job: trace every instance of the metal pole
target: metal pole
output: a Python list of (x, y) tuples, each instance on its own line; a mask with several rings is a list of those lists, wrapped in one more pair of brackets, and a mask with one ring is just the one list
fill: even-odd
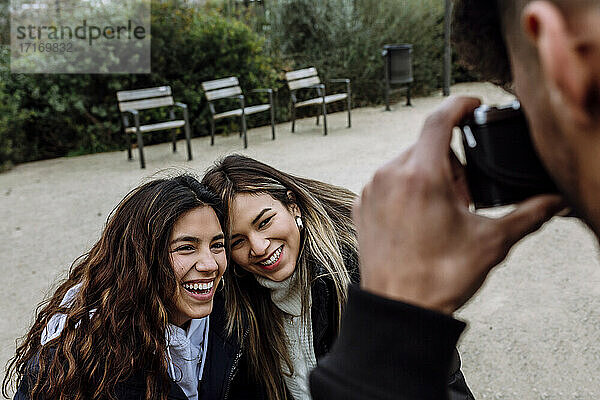
[(451, 45), (450, 41), (451, 35), (451, 26), (452, 4), (452, 0), (445, 0), (444, 34), (444, 45), (445, 49), (444, 54), (444, 79), (443, 92), (444, 96), (449, 96), (450, 94), (451, 73), (452, 65), (452, 60)]
[(390, 62), (389, 58), (390, 58), (389, 50), (384, 50), (384, 64), (385, 86), (385, 98), (386, 106), (385, 111), (391, 111), (390, 106), (389, 96), (390, 88)]

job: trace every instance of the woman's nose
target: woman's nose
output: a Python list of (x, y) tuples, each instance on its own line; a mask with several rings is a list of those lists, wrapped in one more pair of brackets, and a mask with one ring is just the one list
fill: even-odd
[(199, 272), (210, 273), (215, 271), (218, 270), (218, 265), (216, 261), (213, 257), (208, 256), (204, 256), (199, 259), (194, 266), (195, 269)]
[(255, 257), (259, 257), (265, 255), (270, 243), (269, 240), (263, 237), (258, 237), (256, 236), (249, 239), (250, 243), (250, 252), (251, 256)]

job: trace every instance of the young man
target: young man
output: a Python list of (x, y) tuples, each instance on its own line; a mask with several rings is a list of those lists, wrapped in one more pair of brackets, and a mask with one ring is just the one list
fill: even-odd
[(490, 270), (502, 260), (514, 244), (539, 227), (567, 204), (572, 206), (598, 237), (600, 230), (600, 0), (500, 0), (496, 1), (456, 0), (457, 32), (473, 45), (469, 54), (484, 62), (480, 65), (497, 83), (512, 77), (513, 87), (527, 115), (534, 143), (543, 161), (563, 193), (566, 202), (557, 196), (539, 196), (523, 202), (511, 214), (499, 219), (490, 219), (470, 212), (463, 172), (449, 156), (452, 129), (480, 103), (473, 98), (451, 98), (427, 119), (418, 142), (410, 149), (378, 170), (370, 183), (364, 188), (360, 201), (354, 209), (359, 235), (362, 280), (360, 289), (352, 288), (339, 340), (330, 354), (311, 375), (313, 399), (446, 399), (445, 379), (455, 344), (464, 327), (463, 323), (452, 318), (452, 313), (466, 302), (481, 286)]

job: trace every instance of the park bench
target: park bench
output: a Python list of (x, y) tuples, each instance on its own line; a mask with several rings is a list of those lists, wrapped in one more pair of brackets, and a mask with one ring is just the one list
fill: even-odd
[[(159, 87), (122, 91), (117, 92), (117, 97), (121, 114), (123, 130), (127, 138), (128, 148), (128, 159), (132, 160), (131, 134), (135, 134), (137, 138), (137, 146), (139, 151), (140, 161), (140, 167), (145, 169), (145, 161), (143, 151), (143, 141), (142, 134), (147, 133), (164, 130), (171, 130), (173, 152), (176, 152), (176, 134), (175, 130), (183, 127), (185, 134), (187, 146), (188, 161), (192, 159), (190, 126), (189, 126), (187, 105), (179, 102), (174, 102), (170, 86), (163, 86)], [(141, 125), (139, 113), (142, 110), (155, 109), (153, 108), (170, 107), (169, 114), (169, 120), (167, 121)], [(183, 119), (175, 119), (175, 108), (180, 108), (183, 112)], [(130, 116), (133, 117), (133, 124), (130, 123)]]
[[(269, 88), (265, 89), (255, 89), (251, 92), (258, 92), (268, 93), (269, 97), (269, 103), (250, 106), (245, 106), (245, 98), (243, 94), (237, 77), (229, 77), (225, 78), (202, 82), (202, 88), (205, 93), (211, 115), (211, 145), (214, 145), (215, 123), (218, 120), (233, 117), (240, 117), (241, 129), (240, 135), (243, 137), (244, 148), (247, 148), (247, 140), (246, 115), (255, 114), (261, 112), (270, 111), (272, 140), (275, 140), (275, 121), (273, 95), (273, 90)], [(238, 108), (221, 110), (221, 112), (217, 112), (215, 106), (215, 101), (219, 100), (220, 105), (225, 103), (221, 101), (227, 99), (238, 99)]]
[[(316, 68), (311, 67), (304, 69), (288, 72), (285, 74), (289, 90), (290, 90), (292, 105), (292, 132), (295, 131), (296, 108), (317, 105), (321, 105), (321, 113), (323, 116), (323, 121), (324, 135), (327, 135), (327, 120), (326, 122), (327, 112), (326, 105), (335, 102), (345, 100), (348, 114), (348, 128), (351, 128), (351, 94), (350, 79), (330, 79), (329, 82), (334, 83), (346, 83), (346, 92), (331, 94), (327, 95), (325, 84), (321, 83)], [(306, 98), (299, 101), (297, 94), (299, 90), (311, 90), (316, 91), (317, 97)], [(317, 126), (319, 123), (319, 114), (317, 114)]]

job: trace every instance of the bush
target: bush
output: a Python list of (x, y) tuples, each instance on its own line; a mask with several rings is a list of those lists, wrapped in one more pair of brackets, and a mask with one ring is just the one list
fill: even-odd
[[(208, 112), (200, 86), (202, 81), (234, 75), (239, 76), (242, 88), (273, 87), (277, 78), (276, 68), (270, 58), (264, 55), (264, 40), (241, 22), (223, 17), (214, 12), (179, 7), (163, 3), (154, 3), (152, 11), (152, 73), (136, 75), (37, 75), (9, 74), (9, 48), (0, 45), (0, 166), (47, 158), (122, 149), (126, 147), (126, 140), (121, 131), (115, 91), (165, 85), (172, 86), (175, 99), (188, 104), (193, 136), (208, 134)], [(169, 133), (145, 135), (144, 139), (150, 144), (169, 139)], [(152, 118), (167, 118), (168, 109), (162, 113), (151, 111), (140, 115)], [(248, 95), (248, 102), (266, 100), (264, 94)], [(222, 131), (229, 127), (224, 124), (218, 124)]]
[[(349, 77), (352, 81), (354, 105), (381, 103), (383, 99), (383, 63), (381, 51), (384, 44), (412, 43), (415, 81), (413, 89), (416, 94), (426, 94), (442, 86), (443, 56), (443, 2), (438, 0), (279, 0), (270, 4), (265, 13), (240, 7), (229, 10), (229, 2), (215, 1), (199, 10), (156, 1), (152, 7), (152, 74), (134, 75), (26, 75), (9, 73), (9, 50), (0, 44), (0, 167), (16, 163), (60, 156), (124, 149), (127, 143), (121, 131), (115, 91), (165, 85), (172, 85), (175, 99), (188, 104), (193, 136), (208, 134), (209, 114), (201, 89), (201, 82), (233, 75), (238, 76), (251, 104), (268, 101), (266, 94), (250, 94), (250, 89), (261, 87), (279, 87), (277, 120), (288, 119), (289, 97), (282, 72), (314, 65), (318, 68), (322, 79)], [(149, 144), (169, 140), (169, 133), (159, 133), (143, 137)], [(221, 123), (216, 126), (219, 131), (237, 130), (237, 121), (229, 120), (229, 125)], [(454, 66), (455, 78), (463, 80), (472, 79), (467, 71)], [(152, 118), (166, 118), (167, 110), (162, 113), (152, 111), (141, 115)], [(249, 119), (249, 127), (267, 120), (257, 116)], [(221, 14), (234, 15), (240, 20), (226, 18)], [(6, 30), (0, 30), (0, 36), (6, 36)], [(259, 33), (254, 33), (248, 26), (253, 26)]]
[[(413, 43), (414, 89), (415, 94), (427, 94), (441, 87), (443, 82), (444, 22), (444, 2), (437, 0), (402, 1), (394, 0), (329, 0), (324, 2), (317, 0), (282, 0), (270, 4), (268, 21), (271, 51), (278, 54), (295, 69), (315, 65), (323, 78), (346, 77), (352, 80), (354, 103), (360, 105), (383, 102), (383, 63), (381, 52), (384, 44)], [(460, 78), (469, 80), (469, 76), (455, 65)]]
[(59, 75), (37, 75), (9, 74), (9, 49), (3, 45), (0, 49), (0, 132), (0, 164), (15, 163), (65, 155), (76, 148), (85, 149), (89, 152), (114, 148), (112, 126), (111, 121), (103, 118), (108, 115), (100, 100), (106, 95), (106, 85), (99, 76)]
[[(207, 133), (207, 128), (209, 113), (201, 88), (201, 82), (229, 76), (238, 76), (241, 86), (246, 92), (246, 100), (249, 105), (258, 101), (268, 102), (268, 96), (250, 93), (251, 88), (274, 87), (277, 77), (276, 67), (273, 60), (265, 55), (264, 47), (264, 39), (254, 32), (245, 24), (237, 20), (225, 18), (215, 12), (204, 12), (192, 9), (175, 9), (171, 6), (163, 4), (153, 10), (153, 20), (158, 26), (152, 28), (153, 36), (152, 40), (153, 52), (153, 73), (151, 77), (152, 85), (161, 82), (171, 82), (177, 97), (181, 96), (190, 108), (190, 114), (195, 116), (192, 126), (195, 131)], [(157, 33), (156, 28), (162, 30)]]

